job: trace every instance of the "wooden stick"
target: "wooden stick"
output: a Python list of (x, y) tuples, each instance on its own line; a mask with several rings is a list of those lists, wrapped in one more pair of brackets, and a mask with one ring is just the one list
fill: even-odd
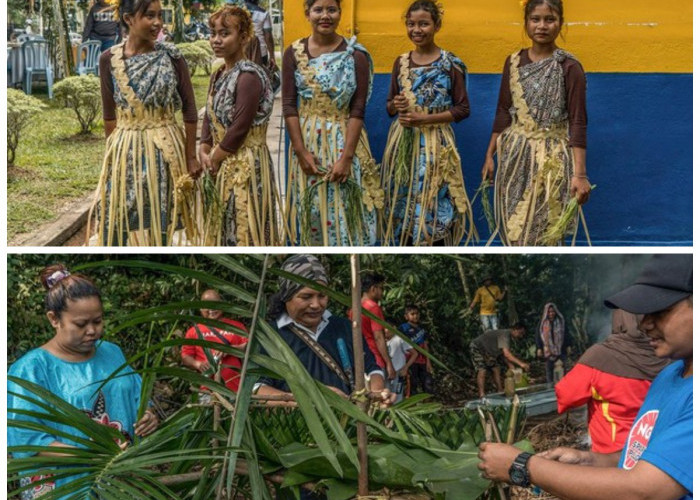
[[(176, 485), (188, 482), (199, 480), (205, 472), (201, 469), (200, 471), (175, 475), (161, 477), (156, 479), (157, 481), (166, 486)], [(238, 461), (235, 468), (235, 473), (238, 475), (247, 475), (250, 473), (246, 463), (242, 461)], [(271, 474), (265, 475), (265, 479), (277, 484), (282, 484), (284, 481), (284, 474)], [(316, 484), (312, 482), (309, 482), (299, 485), (303, 488), (312, 491), (316, 489)], [(213, 467), (209, 470), (209, 474), (212, 475), (216, 473), (221, 468), (218, 465)]]
[[(355, 391), (359, 392), (365, 389), (363, 346), (363, 339), (361, 327), (361, 294), (360, 277), (359, 254), (353, 254), (350, 258), (351, 268), (352, 290), (352, 323), (355, 378)], [(367, 496), (369, 492), (367, 442), (367, 431), (365, 423), (357, 422), (357, 431), (358, 455), (360, 466), (358, 477), (358, 496)], [(364, 412), (368, 411), (366, 402), (356, 401), (356, 405)]]

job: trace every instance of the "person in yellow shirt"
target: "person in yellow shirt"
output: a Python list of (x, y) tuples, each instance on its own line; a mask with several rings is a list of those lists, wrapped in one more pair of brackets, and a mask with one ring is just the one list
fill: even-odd
[(481, 304), (479, 313), (482, 327), (484, 331), (498, 329), (498, 313), (497, 308), (498, 304), (504, 297), (507, 291), (505, 287), (503, 291), (494, 283), (492, 277), (486, 277), (482, 282), (482, 286), (477, 289), (469, 308), (470, 312), (473, 310), (477, 303)]

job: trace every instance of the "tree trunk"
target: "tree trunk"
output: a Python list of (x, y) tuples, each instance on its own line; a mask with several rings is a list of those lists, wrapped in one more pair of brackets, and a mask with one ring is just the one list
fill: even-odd
[(184, 13), (182, 0), (174, 0), (174, 25), (173, 41), (176, 43), (182, 43), (184, 40)]
[[(519, 321), (519, 317), (513, 296), (512, 291), (506, 293), (507, 314), (508, 320), (508, 327), (514, 324)], [(503, 279), (506, 287), (509, 282), (509, 277), (510, 277), (508, 261), (506, 255), (502, 254), (501, 256), (501, 260), (503, 272)]]
[(52, 5), (53, 25), (55, 29), (55, 39), (57, 42), (56, 55), (56, 77), (65, 77), (70, 76), (72, 64), (72, 54), (68, 30), (65, 17), (64, 6), (60, 0), (53, 0)]
[(457, 264), (458, 270), (462, 285), (466, 303), (466, 307), (468, 307), (470, 303), (472, 296), (468, 283), (467, 276), (464, 267), (463, 262), (457, 259)]

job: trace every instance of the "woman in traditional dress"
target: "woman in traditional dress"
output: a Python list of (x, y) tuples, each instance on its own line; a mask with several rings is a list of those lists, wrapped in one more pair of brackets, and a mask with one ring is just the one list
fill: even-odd
[[(119, 9), (121, 23), (129, 33), (126, 41), (104, 52), (100, 59), (100, 69), (105, 133), (107, 138), (105, 158), (93, 208), (96, 217), (97, 244), (155, 246), (186, 243), (181, 234), (173, 241), (176, 229), (183, 229), (188, 243), (196, 242), (198, 238), (194, 220), (194, 178), (199, 175), (200, 167), (196, 157), (197, 108), (186, 62), (173, 45), (156, 42), (162, 23), (162, 8), (159, 0), (122, 0)], [(186, 132), (175, 120), (175, 111), (182, 109)]]
[(474, 235), (471, 207), (465, 188), (461, 166), (451, 122), (459, 122), (468, 116), (470, 111), (466, 87), (466, 66), (457, 56), (436, 46), (434, 38), (441, 26), (442, 12), (434, 0), (417, 0), (412, 3), (405, 16), (408, 38), (415, 44), (415, 49), (398, 57), (394, 64), (387, 107), (390, 116), (399, 115), (391, 126), (382, 164), (382, 188), (388, 194), (382, 227), (382, 236), (386, 245), (459, 245), (463, 240), (466, 244)]
[(554, 370), (556, 361), (561, 361), (563, 366), (566, 362), (569, 344), (566, 329), (565, 319), (555, 304), (550, 302), (545, 304), (540, 324), (538, 333), (535, 338), (537, 357), (545, 360), (545, 370), (547, 383), (554, 383)]
[(278, 198), (270, 153), (266, 141), (267, 126), (272, 109), (274, 96), (265, 69), (244, 58), (245, 45), (254, 38), (251, 17), (247, 10), (237, 6), (225, 6), (215, 12), (209, 19), (211, 30), (210, 42), (215, 55), (224, 59), (225, 63), (212, 75), (203, 125), (200, 152), (201, 163), (207, 172), (202, 180), (204, 186), (215, 177), (216, 196), (208, 200), (207, 188), (203, 189), (205, 209), (204, 223), (205, 245), (217, 245), (266, 246), (283, 244), (277, 225)]
[(580, 206), (588, 200), (591, 188), (586, 173), (586, 83), (583, 68), (573, 55), (557, 47), (556, 40), (560, 33), (564, 19), (562, 0), (530, 0), (525, 2), (524, 17), (526, 33), (532, 41), (531, 48), (520, 50), (508, 57), (505, 63), (493, 131), (482, 170), (482, 178), (494, 179), (494, 153), (498, 154), (498, 170), (496, 177), (494, 198), (496, 222), (504, 245), (558, 245), (579, 220), (575, 217), (562, 231), (560, 220), (568, 201), (574, 196)]
[(376, 241), (376, 209), (383, 207), (383, 194), (380, 187), (378, 168), (371, 154), (363, 122), (365, 107), (371, 91), (372, 77), (372, 64), (369, 54), (354, 38), (347, 40), (336, 32), (341, 13), (339, 0), (304, 0), (306, 16), (312, 28), (311, 36), (296, 41), (286, 50), (283, 59), (283, 111), (291, 144), (289, 159), (289, 178), (287, 187), (286, 214), (289, 223), (291, 243), (307, 245), (373, 245)]
[[(78, 274), (71, 274), (63, 265), (52, 265), (41, 271), (41, 281), (47, 291), (45, 301), (46, 315), (55, 333), (47, 342), (25, 354), (10, 367), (8, 376), (33, 383), (47, 390), (99, 423), (117, 430), (121, 436), (120, 446), (124, 448), (137, 436), (145, 436), (156, 430), (159, 422), (154, 412), (147, 408), (141, 419), (137, 418), (141, 395), (141, 378), (128, 366), (121, 350), (116, 344), (101, 340), (104, 327), (102, 302), (99, 290), (89, 278)], [(26, 425), (8, 425), (8, 447), (32, 446), (49, 448), (44, 450), (12, 451), (13, 458), (26, 458), (34, 456), (58, 456), (68, 448), (81, 448), (86, 436), (70, 423), (36, 416), (47, 412), (40, 396), (10, 380), (8, 384), (8, 415), (12, 420), (24, 421)], [(57, 490), (81, 477), (76, 469), (76, 475), (67, 475), (58, 468), (53, 477), (45, 473), (22, 479), (22, 486), (34, 485), (22, 493), (22, 500), (31, 500), (53, 491), (61, 498), (90, 498), (89, 484), (77, 490), (72, 490), (73, 486), (67, 486), (68, 491)], [(63, 453), (66, 458), (77, 455)]]

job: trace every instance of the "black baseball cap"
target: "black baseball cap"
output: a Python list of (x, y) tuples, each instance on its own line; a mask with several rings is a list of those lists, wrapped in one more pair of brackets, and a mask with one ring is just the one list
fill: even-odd
[(610, 297), (604, 301), (605, 306), (614, 309), (618, 308), (636, 314), (649, 314), (661, 311), (693, 294), (693, 285), (692, 254), (665, 254), (663, 255), (654, 255), (645, 266), (634, 284)]

